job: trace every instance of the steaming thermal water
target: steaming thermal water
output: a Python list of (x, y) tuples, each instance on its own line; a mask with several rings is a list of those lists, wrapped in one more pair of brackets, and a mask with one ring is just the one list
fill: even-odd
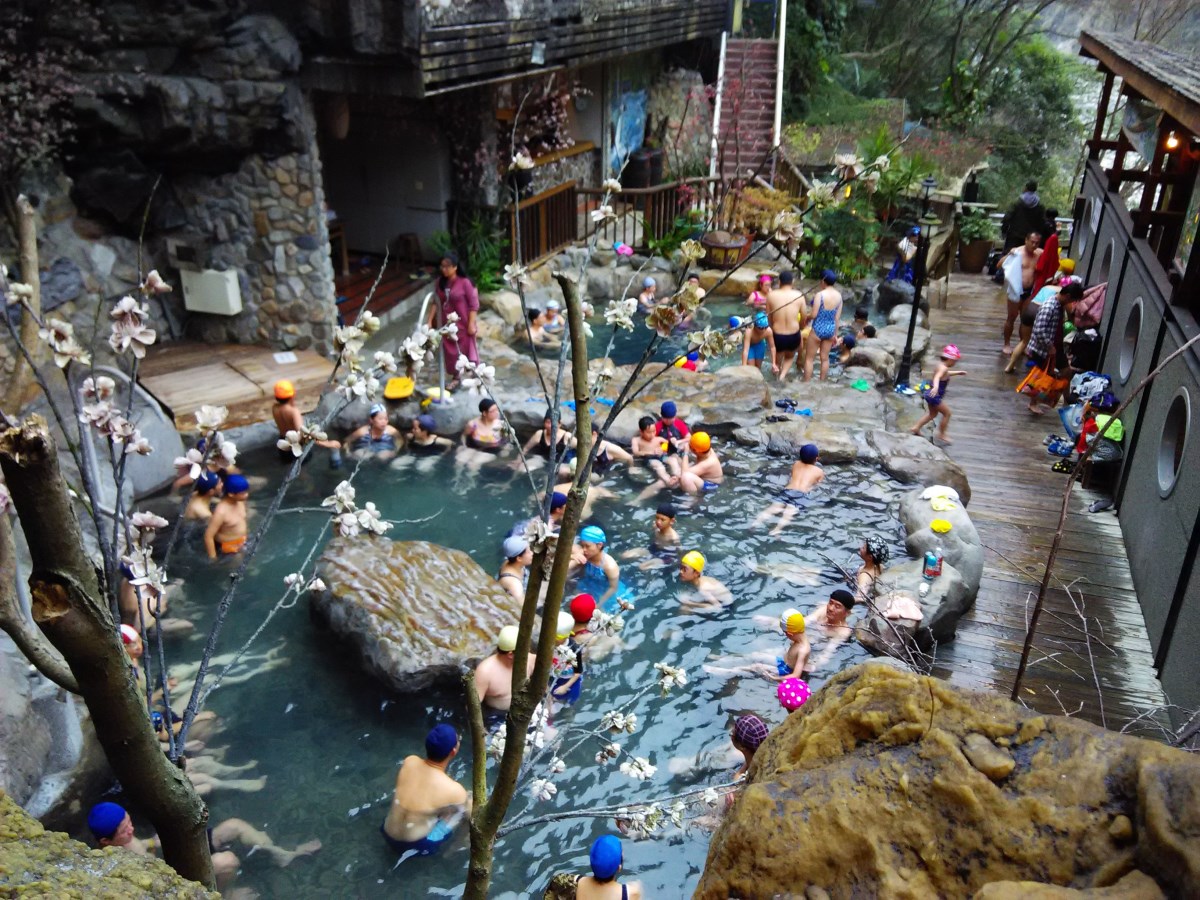
[[(821, 551), (851, 569), (863, 533), (882, 534), (895, 546), (902, 536), (896, 517), (896, 485), (875, 469), (828, 466), (826, 485), (781, 539), (749, 526), (787, 477), (788, 462), (717, 443), (728, 463), (726, 484), (680, 516), (676, 526), (687, 547), (705, 551), (709, 573), (727, 583), (736, 599), (732, 607), (716, 615), (680, 615), (674, 569), (640, 572), (635, 562), (624, 562), (621, 575), (637, 591), (637, 610), (627, 615), (625, 650), (589, 666), (581, 702), (555, 719), (556, 726), (597, 726), (600, 715), (654, 679), (657, 660), (687, 668), (690, 682), (663, 700), (655, 690), (637, 702), (638, 731), (618, 739), (631, 754), (648, 757), (659, 771), (641, 784), (594, 762), (595, 746), (586, 745), (569, 758), (553, 801), (534, 804), (523, 790), (513, 802), (509, 816), (643, 800), (726, 779), (735, 764), (727, 736), (734, 716), (755, 711), (773, 726), (784, 720), (771, 683), (759, 677), (706, 674), (702, 666), (716, 657), (785, 649), (782, 637), (751, 619), (756, 613), (774, 618), (789, 605), (810, 612), (841, 579)], [(226, 764), (256, 760), (267, 785), (257, 794), (220, 790), (209, 798), (213, 822), (241, 816), (288, 848), (316, 836), (325, 844), (319, 854), (278, 870), (263, 853), (246, 856), (236, 884), (257, 889), (264, 898), (314, 898), (459, 896), (468, 858), (463, 837), (439, 857), (410, 859), (399, 866), (379, 834), (399, 764), (406, 754), (421, 753), (426, 731), (443, 720), (465, 731), (463, 707), (456, 687), (406, 697), (391, 696), (310, 622), (306, 600), (278, 613), (253, 648), (258, 653), (277, 647), (284, 664), (212, 694), (208, 705), (224, 722), (212, 746), (227, 746)], [(465, 550), (489, 573), (498, 568), (500, 540), (514, 522), (529, 515), (527, 480), (506, 468), (472, 473), (456, 466), (451, 456), (419, 474), (367, 463), (356, 479), (360, 503), (372, 498), (388, 518), (426, 521), (395, 526), (393, 538), (429, 540)], [(497, 843), (493, 897), (537, 895), (556, 870), (586, 870), (588, 846), (611, 821), (576, 819), (520, 830)], [(239, 646), (264, 619), (327, 516), (317, 511), (281, 515), (269, 533), (232, 610), (222, 638), (221, 653)], [(650, 897), (680, 897), (691, 892), (703, 867), (709, 834), (671, 829), (648, 841), (625, 841), (626, 874), (645, 882)], [(175, 660), (197, 659), (217, 599), (236, 561), (205, 561), (194, 531), (172, 565), (174, 614), (194, 619), (198, 636), (169, 648)], [(655, 502), (636, 508), (605, 499), (596, 504), (594, 519), (607, 530), (614, 554), (647, 544)], [(320, 449), (286, 499), (288, 508), (316, 507), (346, 473), (329, 470)], [(264, 510), (284, 470), (272, 451), (245, 454), (244, 469), (269, 479), (250, 499), (252, 510)], [(850, 644), (830, 668), (810, 678), (815, 689), (836, 669), (867, 656), (860, 646)], [(604, 483), (624, 499), (633, 497), (642, 484), (620, 470)], [(669, 760), (700, 755), (700, 769), (673, 776)], [(469, 741), (451, 774), (469, 782)]]

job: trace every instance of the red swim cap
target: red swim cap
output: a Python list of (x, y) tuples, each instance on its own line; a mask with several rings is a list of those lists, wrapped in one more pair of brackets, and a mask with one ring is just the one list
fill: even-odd
[(585, 624), (591, 621), (597, 605), (593, 596), (589, 594), (580, 594), (571, 600), (569, 607), (570, 612), (577, 624)]

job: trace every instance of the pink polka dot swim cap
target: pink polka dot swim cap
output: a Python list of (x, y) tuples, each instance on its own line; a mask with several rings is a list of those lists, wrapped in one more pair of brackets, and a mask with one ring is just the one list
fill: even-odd
[(779, 683), (777, 690), (777, 696), (782, 707), (790, 712), (800, 708), (811, 697), (811, 690), (806, 681), (793, 677), (785, 679)]

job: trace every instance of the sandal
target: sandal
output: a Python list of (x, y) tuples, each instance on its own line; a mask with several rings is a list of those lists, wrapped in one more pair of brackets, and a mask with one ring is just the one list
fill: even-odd
[(1052, 467), (1052, 471), (1057, 473), (1068, 474), (1072, 472), (1074, 468), (1074, 464), (1068, 459), (1064, 458), (1055, 463)]

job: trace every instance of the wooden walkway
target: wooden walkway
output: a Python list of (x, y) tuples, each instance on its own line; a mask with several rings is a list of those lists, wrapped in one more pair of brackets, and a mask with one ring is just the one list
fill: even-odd
[[(945, 449), (966, 471), (973, 494), (968, 508), (985, 548), (985, 571), (975, 607), (960, 623), (956, 642), (938, 648), (934, 672), (961, 686), (990, 688), (1008, 694), (1011, 690), (1026, 629), (1027, 610), (1031, 610), (1057, 524), (1066, 477), (1051, 470), (1055, 458), (1044, 451), (1043, 438), (1063, 430), (1057, 416), (1033, 417), (1026, 409), (1027, 401), (1013, 391), (1021, 375), (1004, 375), (1000, 346), (1005, 303), (997, 287), (983, 276), (954, 275), (945, 309), (932, 309), (931, 322), (937, 346), (955, 342), (963, 355), (959, 366), (970, 374), (954, 379), (947, 396), (954, 414), (948, 431), (955, 442)], [(1162, 736), (1155, 723), (1166, 723), (1166, 715), (1153, 712), (1165, 702), (1153, 665), (1145, 624), (1134, 588), (1118, 520), (1112, 511), (1089, 513), (1086, 507), (1104, 495), (1075, 486), (1064, 537), (1021, 694), (1021, 701), (1041, 712), (1067, 712), (1116, 730), (1150, 712), (1154, 721), (1137, 721), (1130, 730)], [(1062, 587), (1073, 584), (1074, 602)]]
[(228, 426), (232, 427), (270, 419), (274, 402), (273, 387), (276, 380), (287, 379), (293, 381), (302, 409), (314, 406), (333, 368), (332, 362), (310, 350), (277, 354), (266, 347), (246, 345), (215, 345), (196, 343), (171, 343), (151, 348), (139, 369), (138, 382), (167, 408), (180, 431), (194, 431), (196, 426), (192, 415), (200, 405), (226, 406), (229, 410)]

